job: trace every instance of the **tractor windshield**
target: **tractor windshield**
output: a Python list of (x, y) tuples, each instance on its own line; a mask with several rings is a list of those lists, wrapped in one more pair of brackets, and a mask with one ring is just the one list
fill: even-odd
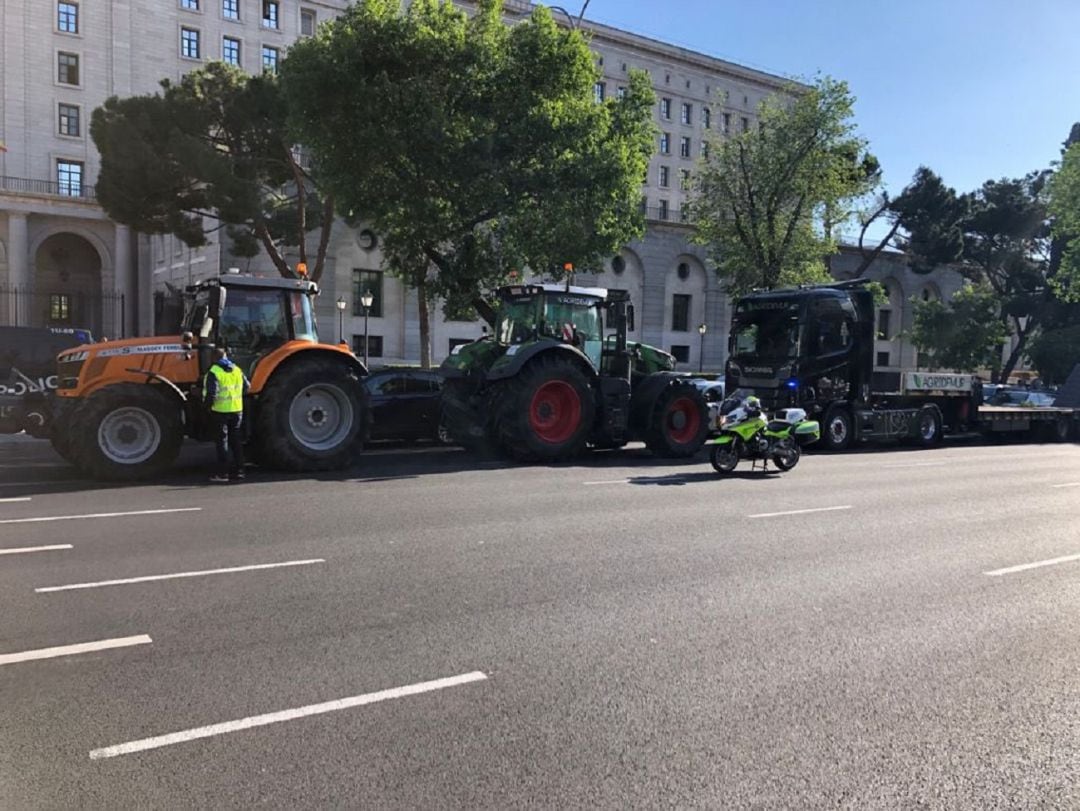
[(311, 296), (300, 292), (288, 293), (289, 299), (290, 315), (292, 320), (293, 330), (293, 339), (318, 343), (317, 329), (312, 306)]
[(548, 337), (570, 343), (582, 350), (588, 356), (595, 366), (599, 368), (603, 338), (601, 320), (597, 300), (570, 294), (559, 294), (547, 295), (543, 328), (544, 334)]
[(507, 345), (524, 343), (531, 340), (535, 340), (538, 324), (537, 311), (537, 298), (533, 296), (515, 296), (502, 299), (495, 333), (497, 342)]

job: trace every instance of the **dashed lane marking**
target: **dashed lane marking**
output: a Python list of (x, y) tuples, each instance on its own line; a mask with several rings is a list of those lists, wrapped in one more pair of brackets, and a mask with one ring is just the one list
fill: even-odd
[(1080, 487), (1080, 482), (1072, 482), (1066, 483), (1052, 485), (1052, 487), (1057, 488), (1065, 488)]
[(11, 497), (7, 498), (0, 498), (0, 503), (28, 502), (31, 501), (31, 497)]
[(62, 550), (68, 550), (74, 547), (70, 544), (55, 544), (53, 545), (47, 545), (31, 547), (13, 548), (0, 548), (0, 555), (5, 555)]
[(153, 641), (149, 635), (143, 635), (132, 636), (33, 650), (9, 654), (0, 655), (0, 665), (67, 656), (138, 645), (149, 644)]
[(176, 513), (202, 511), (202, 507), (187, 507), (181, 508), (158, 509), (88, 514), (5, 519), (0, 520), (0, 524), (34, 523), (83, 519), (91, 519)]
[(324, 563), (324, 559), (301, 560), (240, 566), (217, 569), (144, 576), (104, 581), (70, 584), (66, 585), (36, 588), (35, 593), (45, 593), (122, 585), (174, 579), (189, 578), (231, 573), (243, 572), (276, 568), (301, 566)]
[(842, 506), (835, 506), (816, 508), (757, 514), (746, 516), (749, 518), (765, 518), (792, 515), (797, 515), (822, 512), (841, 511), (853, 509), (851, 505), (844, 505)]
[(209, 725), (92, 750), (89, 754), (91, 760), (110, 758), (257, 727), (299, 719), (304, 717), (338, 711), (380, 702), (449, 688), (488, 679), (485, 673), (475, 671), (469, 673), (296, 708), (254, 716), (232, 721)]
[(1056, 558), (983, 572), (985, 575), (993, 577), (1005, 575), (1033, 569), (1062, 564), (1080, 560), (1080, 553)]

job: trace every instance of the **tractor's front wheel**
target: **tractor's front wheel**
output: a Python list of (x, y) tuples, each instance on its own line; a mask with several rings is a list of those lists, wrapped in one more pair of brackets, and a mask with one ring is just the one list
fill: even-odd
[(595, 401), (589, 381), (578, 365), (571, 359), (548, 355), (542, 356), (526, 366), (518, 376), (501, 385), (498, 392), (494, 430), (499, 446), (513, 458), (522, 461), (552, 461), (574, 457), (583, 451), (595, 417)]
[(76, 418), (63, 427), (57, 426), (58, 435), (52, 442), (59, 453), (66, 458), (68, 452), (76, 465), (96, 478), (118, 480), (131, 480), (158, 474), (172, 464), (179, 452), (183, 437), (180, 408), (171, 395), (152, 385), (125, 383), (108, 386), (91, 395), (79, 410)]
[(675, 381), (664, 388), (656, 398), (643, 438), (647, 447), (654, 455), (666, 458), (685, 458), (693, 456), (701, 449), (708, 432), (708, 406), (699, 389), (689, 382)]
[(255, 420), (254, 441), (258, 444), (260, 461), (272, 468), (300, 472), (342, 469), (352, 464), (363, 445), (367, 413), (364, 390), (354, 370), (339, 361), (321, 357), (308, 359), (300, 356), (287, 366), (275, 372), (260, 399)]

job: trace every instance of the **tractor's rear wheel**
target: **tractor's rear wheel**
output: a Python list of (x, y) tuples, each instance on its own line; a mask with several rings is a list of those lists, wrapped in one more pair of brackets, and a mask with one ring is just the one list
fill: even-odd
[(172, 464), (178, 454), (183, 438), (183, 431), (180, 408), (171, 395), (152, 385), (125, 383), (108, 386), (92, 394), (80, 408), (76, 417), (57, 432), (67, 433), (65, 438), (53, 441), (62, 456), (69, 450), (75, 465), (98, 479), (130, 480), (158, 474)]
[(502, 384), (497, 391), (494, 430), (498, 444), (513, 458), (522, 461), (552, 461), (574, 457), (583, 451), (595, 417), (595, 399), (588, 379), (574, 360), (548, 355), (533, 360), (515, 377)]
[(686, 458), (694, 455), (702, 448), (708, 432), (708, 406), (699, 389), (689, 382), (676, 380), (661, 390), (653, 405), (643, 438), (647, 447), (654, 455), (666, 458)]
[(301, 356), (274, 374), (262, 394), (255, 419), (254, 439), (260, 460), (269, 467), (298, 472), (340, 469), (350, 466), (362, 447), (367, 416), (366, 397), (355, 371), (339, 361), (322, 357), (308, 359)]

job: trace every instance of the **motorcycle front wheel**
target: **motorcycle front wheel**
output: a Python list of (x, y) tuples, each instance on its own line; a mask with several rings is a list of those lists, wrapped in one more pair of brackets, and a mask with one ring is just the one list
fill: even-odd
[(715, 471), (722, 474), (726, 474), (732, 472), (737, 465), (739, 457), (733, 443), (721, 445), (713, 445), (710, 452), (710, 461)]
[(780, 470), (786, 472), (794, 468), (798, 463), (801, 457), (801, 451), (798, 445), (791, 444), (784, 447), (779, 448), (773, 457), (773, 461)]

